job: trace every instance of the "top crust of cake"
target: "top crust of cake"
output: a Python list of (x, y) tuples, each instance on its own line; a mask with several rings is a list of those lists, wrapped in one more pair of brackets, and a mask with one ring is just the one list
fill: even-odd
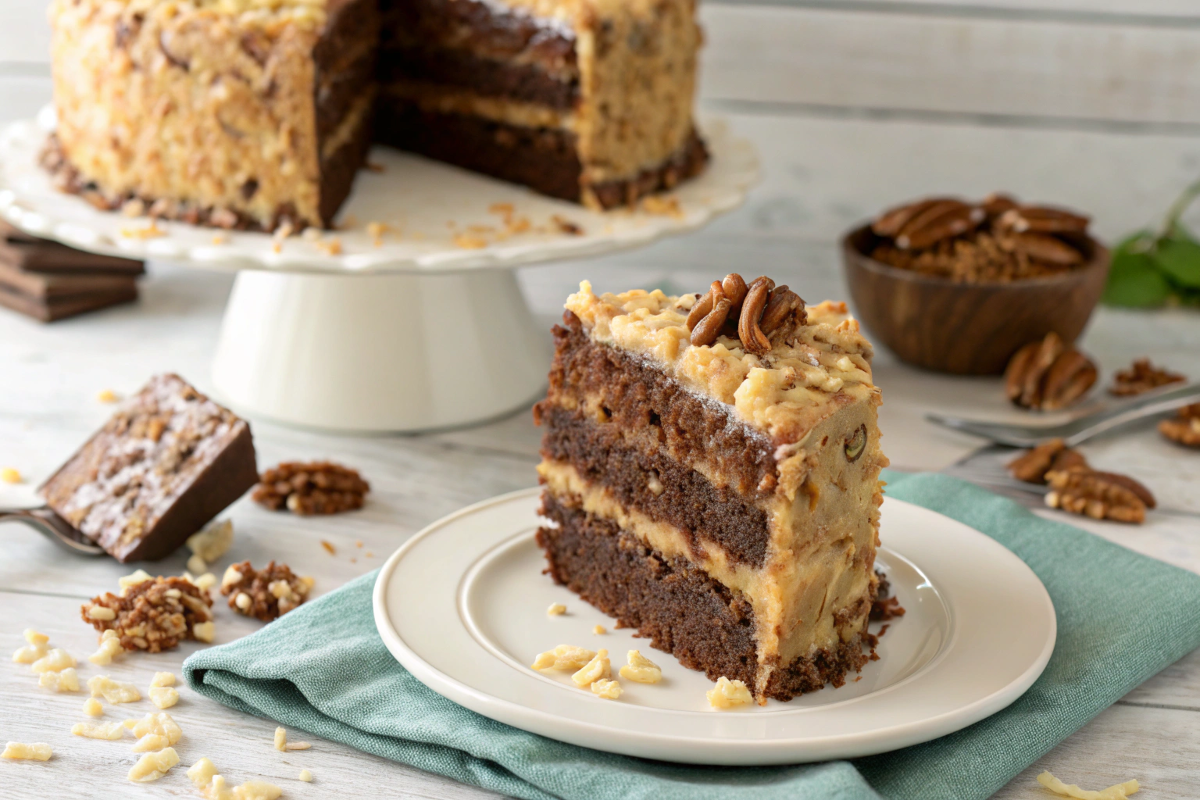
[(669, 296), (658, 290), (596, 295), (586, 280), (568, 299), (565, 307), (579, 317), (592, 340), (639, 355), (699, 395), (733, 407), (741, 421), (767, 434), (777, 445), (797, 443), (822, 420), (842, 406), (866, 400), (878, 406), (880, 393), (873, 383), (870, 361), (874, 352), (869, 342), (861, 335), (857, 321), (848, 315), (845, 303), (827, 301), (807, 308), (807, 323), (797, 329), (794, 335), (762, 356), (747, 352), (738, 339), (721, 336), (711, 345), (693, 346), (685, 319), (700, 295)]
[[(133, 12), (149, 12), (166, 16), (187, 15), (201, 11), (237, 19), (244, 24), (259, 22), (268, 26), (276, 24), (294, 24), (304, 28), (319, 28), (325, 23), (329, 8), (342, 4), (343, 0), (169, 0), (117, 0), (115, 4)], [(55, 13), (53, 4), (50, 17), (53, 21)]]

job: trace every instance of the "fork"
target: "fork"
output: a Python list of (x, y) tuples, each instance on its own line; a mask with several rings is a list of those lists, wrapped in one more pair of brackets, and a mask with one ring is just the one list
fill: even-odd
[(995, 443), (1024, 448), (1033, 447), (1052, 438), (1062, 438), (1068, 446), (1075, 446), (1097, 435), (1138, 420), (1200, 401), (1200, 384), (1188, 384), (1183, 386), (1151, 392), (1133, 401), (1061, 424), (1039, 426), (992, 423), (927, 412), (926, 419), (942, 426), (987, 439)]
[(59, 545), (75, 553), (92, 556), (104, 555), (105, 550), (90, 540), (56, 513), (47, 507), (25, 509), (0, 509), (0, 522), (9, 521), (22, 522), (32, 527)]

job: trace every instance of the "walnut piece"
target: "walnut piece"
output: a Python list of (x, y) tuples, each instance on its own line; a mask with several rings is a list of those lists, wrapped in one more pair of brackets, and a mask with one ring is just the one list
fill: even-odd
[(124, 726), (119, 722), (98, 724), (78, 723), (71, 727), (71, 734), (87, 738), (109, 740), (120, 740), (124, 735)]
[(207, 758), (202, 758), (186, 771), (187, 776), (204, 797), (210, 800), (275, 800), (283, 794), (281, 787), (261, 781), (249, 781), (231, 789), (222, 775), (218, 773), (214, 764)]
[(622, 688), (617, 680), (601, 679), (591, 683), (591, 691), (603, 699), (618, 699), (622, 693)]
[(171, 708), (178, 703), (180, 696), (178, 691), (172, 687), (151, 686), (148, 691), (149, 696), (154, 705), (161, 709)]
[(86, 715), (94, 717), (101, 716), (103, 713), (103, 708), (101, 703), (94, 697), (90, 697), (84, 702), (83, 710)]
[(272, 510), (286, 509), (300, 515), (333, 514), (361, 508), (370, 487), (357, 471), (329, 462), (285, 462), (263, 473), (252, 495), (255, 501)]
[(30, 744), (10, 741), (0, 754), (0, 758), (15, 760), (27, 760), (46, 761), (50, 759), (52, 755), (51, 745), (44, 743), (34, 743)]
[(1052, 439), (1026, 451), (1009, 463), (1007, 467), (1013, 477), (1024, 482), (1045, 485), (1047, 473), (1053, 471), (1061, 472), (1076, 468), (1089, 468), (1086, 459), (1077, 451), (1067, 447), (1063, 439)]
[(150, 735), (159, 736), (166, 740), (167, 744), (173, 745), (179, 741), (182, 735), (182, 731), (172, 717), (164, 711), (156, 713), (151, 713), (140, 719), (128, 719), (123, 722), (124, 727), (132, 731), (133, 735), (141, 739)]
[(1158, 429), (1165, 438), (1182, 445), (1190, 447), (1200, 447), (1200, 402), (1180, 408), (1175, 417), (1163, 420), (1158, 424)]
[(730, 681), (727, 677), (721, 676), (713, 688), (705, 693), (711, 707), (721, 710), (725, 710), (751, 704), (753, 700), (750, 692), (745, 683), (740, 680)]
[[(93, 598), (91, 602), (82, 606), (81, 617), (100, 631), (114, 630), (117, 634), (123, 650), (144, 650), (153, 653), (176, 647), (181, 640), (197, 638), (194, 633), (195, 625), (212, 621), (211, 597), (185, 578), (172, 576), (148, 579), (129, 586), (120, 596), (109, 593)], [(97, 606), (115, 611), (115, 619), (96, 619), (91, 612)]]
[(69, 667), (57, 672), (53, 671), (42, 672), (39, 678), (38, 685), (43, 688), (47, 688), (59, 693), (66, 692), (80, 692), (80, 684), (75, 668)]
[(135, 685), (130, 683), (115, 681), (107, 676), (99, 675), (89, 679), (87, 683), (90, 693), (93, 698), (101, 696), (111, 704), (138, 702), (141, 698), (141, 694)]
[(59, 648), (53, 648), (31, 665), (31, 670), (35, 673), (58, 672), (77, 665), (75, 658), (65, 651)]
[(168, 747), (159, 751), (145, 754), (129, 770), (128, 779), (135, 782), (148, 782), (160, 779), (172, 768), (179, 763), (179, 756), (173, 748)]
[(572, 680), (578, 687), (587, 687), (599, 680), (611, 678), (611, 667), (607, 649), (600, 649), (589, 662), (572, 675)]
[(565, 614), (567, 609), (565, 605), (558, 603), (553, 603), (547, 608), (547, 616), (559, 616)]
[[(193, 554), (207, 563), (213, 563), (227, 552), (232, 543), (234, 532), (232, 523), (229, 519), (212, 523), (199, 532), (191, 536), (186, 540), (186, 544)], [(202, 573), (207, 570), (199, 569), (194, 572)]]
[(1042, 341), (1031, 343), (1023, 347), (1012, 357), (1005, 371), (1006, 395), (1016, 405), (1033, 410), (1055, 410), (1067, 407), (1081, 398), (1096, 382), (1098, 371), (1094, 363), (1085, 355), (1070, 345), (1065, 344), (1057, 333), (1050, 332)]
[(222, 582), (221, 593), (229, 598), (229, 606), (239, 613), (269, 622), (294, 609), (306, 600), (313, 584), (312, 578), (296, 576), (287, 565), (278, 565), (272, 560), (263, 570), (255, 570), (248, 561), (229, 567)]
[(1077, 468), (1059, 472), (1051, 471), (1046, 475), (1050, 490), (1044, 499), (1047, 506), (1094, 518), (1137, 524), (1144, 522), (1147, 509), (1156, 507), (1156, 500), (1146, 487), (1130, 477), (1108, 472)]
[(1148, 358), (1136, 359), (1130, 367), (1115, 374), (1113, 384), (1108, 391), (1115, 396), (1136, 396), (1163, 386), (1186, 381), (1185, 376), (1170, 371), (1166, 369), (1155, 367)]
[(97, 652), (89, 656), (88, 660), (98, 666), (106, 666), (112, 663), (114, 657), (124, 652), (120, 642), (120, 637), (115, 630), (110, 629), (104, 631), (101, 637), (100, 646)]
[(1139, 782), (1135, 779), (1116, 784), (1099, 791), (1084, 790), (1074, 784), (1066, 784), (1046, 770), (1036, 777), (1037, 782), (1050, 791), (1061, 796), (1081, 800), (1124, 800), (1140, 790)]
[(559, 670), (579, 670), (589, 663), (597, 654), (593, 651), (570, 645), (559, 645), (554, 650), (540, 653), (531, 667), (536, 670), (552, 669)]

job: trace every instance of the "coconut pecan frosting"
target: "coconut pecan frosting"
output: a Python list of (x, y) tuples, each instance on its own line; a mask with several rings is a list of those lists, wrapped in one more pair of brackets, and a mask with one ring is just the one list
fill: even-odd
[(1093, 244), (1087, 232), (1090, 218), (1066, 209), (1020, 203), (1008, 195), (994, 194), (975, 204), (951, 197), (927, 198), (887, 210), (871, 223), (871, 230), (878, 238), (870, 257), (892, 266), (962, 282), (1010, 281), (1056, 274), (1083, 266), (1088, 261)]

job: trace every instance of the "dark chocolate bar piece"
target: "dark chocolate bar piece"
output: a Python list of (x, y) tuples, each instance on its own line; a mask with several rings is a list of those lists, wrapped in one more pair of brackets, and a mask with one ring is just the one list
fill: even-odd
[(37, 297), (17, 291), (0, 284), (0, 307), (4, 307), (45, 323), (53, 322), (113, 306), (135, 301), (138, 297), (137, 285), (132, 283), (128, 287), (112, 291), (96, 292), (70, 295), (51, 298)]
[(144, 262), (114, 256), (95, 254), (69, 247), (56, 242), (35, 237), (0, 221), (0, 261), (14, 268), (28, 272), (105, 274), (132, 276), (139, 276), (145, 274)]
[(0, 260), (0, 286), (31, 297), (47, 300), (83, 295), (136, 291), (135, 277), (127, 275), (74, 273), (39, 273), (20, 270)]
[(258, 475), (250, 425), (193, 388), (176, 374), (158, 375), (127, 403), (39, 489), (49, 506), (121, 562), (165, 557), (258, 482)]

